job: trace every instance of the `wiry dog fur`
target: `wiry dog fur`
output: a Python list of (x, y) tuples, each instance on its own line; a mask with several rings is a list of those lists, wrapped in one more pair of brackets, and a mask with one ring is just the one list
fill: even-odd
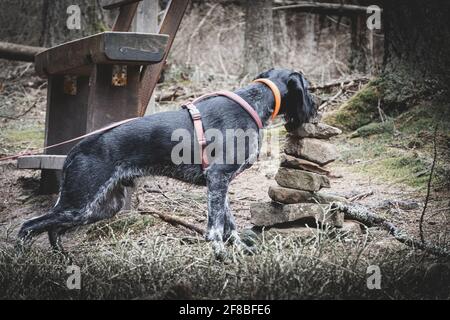
[[(260, 136), (256, 137), (257, 144), (246, 144), (245, 163), (211, 163), (204, 173), (200, 164), (185, 164), (175, 165), (171, 160), (171, 151), (178, 141), (171, 141), (172, 131), (183, 127), (194, 137), (193, 124), (187, 110), (180, 109), (179, 111), (161, 112), (127, 123), (105, 132), (88, 137), (75, 146), (69, 153), (64, 164), (58, 201), (48, 214), (26, 221), (19, 232), (19, 239), (26, 240), (43, 232), (48, 232), (51, 245), (61, 250), (60, 236), (69, 229), (112, 217), (123, 207), (126, 194), (126, 187), (131, 187), (136, 178), (149, 175), (163, 175), (193, 183), (206, 185), (208, 192), (208, 218), (206, 239), (213, 241), (218, 249), (223, 248), (223, 241), (230, 239), (238, 240), (234, 219), (230, 209), (228, 198), (228, 186), (236, 174), (249, 167), (258, 154), (260, 145)], [(280, 90), (282, 99), (280, 113), (285, 117), (288, 126), (295, 127), (308, 120), (315, 112), (314, 104), (308, 92), (308, 84), (301, 73), (283, 69), (272, 69), (261, 74), (256, 78), (267, 78), (273, 81)], [(219, 96), (206, 99), (196, 104), (201, 113), (205, 130), (212, 128), (218, 129), (225, 135), (225, 129), (253, 129), (256, 134), (259, 130), (253, 119), (235, 102), (227, 98)], [(274, 98), (272, 92), (265, 84), (253, 83), (234, 92), (243, 98), (256, 110), (264, 125), (268, 125), (274, 106)], [(192, 151), (196, 141), (192, 139)]]

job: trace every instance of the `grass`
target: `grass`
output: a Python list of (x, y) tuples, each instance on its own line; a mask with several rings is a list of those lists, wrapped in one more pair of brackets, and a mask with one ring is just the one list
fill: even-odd
[[(214, 259), (209, 244), (201, 240), (189, 242), (167, 236), (144, 236), (145, 232), (133, 237), (113, 230), (114, 237), (93, 242), (85, 242), (70, 253), (71, 261), (60, 255), (35, 247), (21, 254), (10, 246), (1, 246), (0, 251), (0, 299), (107, 299), (158, 299), (163, 298), (208, 299), (336, 299), (449, 298), (449, 291), (440, 283), (425, 282), (424, 275), (428, 267), (427, 257), (412, 253), (409, 249), (387, 248), (380, 249), (377, 244), (377, 231), (370, 231), (366, 236), (345, 238), (332, 234), (331, 230), (326, 230), (319, 236), (313, 236), (306, 242), (292, 236), (268, 238), (262, 237), (258, 244), (258, 253), (252, 256), (246, 255), (232, 247), (228, 247), (229, 256), (223, 263)], [(381, 290), (369, 290), (366, 286), (368, 265), (378, 265), (382, 272)], [(66, 271), (71, 264), (81, 268), (81, 290), (68, 290), (65, 283), (69, 275)]]
[(22, 151), (26, 148), (38, 148), (43, 147), (44, 141), (44, 128), (41, 126), (26, 126), (24, 127), (19, 127), (12, 129), (5, 129), (0, 133), (0, 137), (1, 145), (9, 147), (8, 148), (9, 153)]
[(448, 146), (450, 139), (450, 107), (445, 104), (435, 104), (427, 102), (415, 106), (395, 118), (391, 118), (383, 123), (375, 122), (362, 126), (349, 135), (349, 140), (347, 135), (339, 146), (341, 153), (341, 162), (350, 163), (358, 159), (353, 168), (382, 181), (401, 183), (422, 190), (426, 187), (433, 158), (433, 138), (435, 125), (439, 124), (437, 140), (438, 156), (433, 185), (436, 190), (443, 189), (449, 186), (450, 169), (449, 164), (450, 154)]

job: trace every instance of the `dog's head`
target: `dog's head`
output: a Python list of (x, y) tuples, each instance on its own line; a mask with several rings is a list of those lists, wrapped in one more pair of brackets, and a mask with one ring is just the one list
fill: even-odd
[(280, 91), (282, 99), (280, 113), (284, 115), (286, 122), (286, 127), (288, 130), (293, 129), (304, 123), (309, 121), (316, 113), (316, 105), (311, 95), (308, 91), (308, 83), (302, 73), (286, 69), (271, 69), (262, 73), (255, 78), (266, 78), (274, 82), (278, 87)]

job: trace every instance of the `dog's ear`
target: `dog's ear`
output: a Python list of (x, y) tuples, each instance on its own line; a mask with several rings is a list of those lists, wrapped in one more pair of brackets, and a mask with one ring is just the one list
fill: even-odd
[(274, 70), (274, 68), (272, 68), (268, 70), (261, 73), (252, 80), (255, 80), (261, 78), (269, 78), (270, 76), (270, 72)]
[(287, 128), (293, 129), (297, 127), (303, 123), (308, 122), (316, 113), (316, 107), (314, 101), (310, 95), (308, 91), (308, 83), (304, 76), (298, 72), (290, 73), (289, 79), (287, 84), (288, 90), (288, 107), (286, 113)]

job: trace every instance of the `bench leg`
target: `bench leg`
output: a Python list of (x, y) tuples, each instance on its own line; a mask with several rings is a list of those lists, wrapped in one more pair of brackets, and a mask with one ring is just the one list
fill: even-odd
[(59, 170), (42, 170), (40, 183), (39, 194), (55, 194), (59, 192), (59, 188), (61, 179), (61, 171)]

